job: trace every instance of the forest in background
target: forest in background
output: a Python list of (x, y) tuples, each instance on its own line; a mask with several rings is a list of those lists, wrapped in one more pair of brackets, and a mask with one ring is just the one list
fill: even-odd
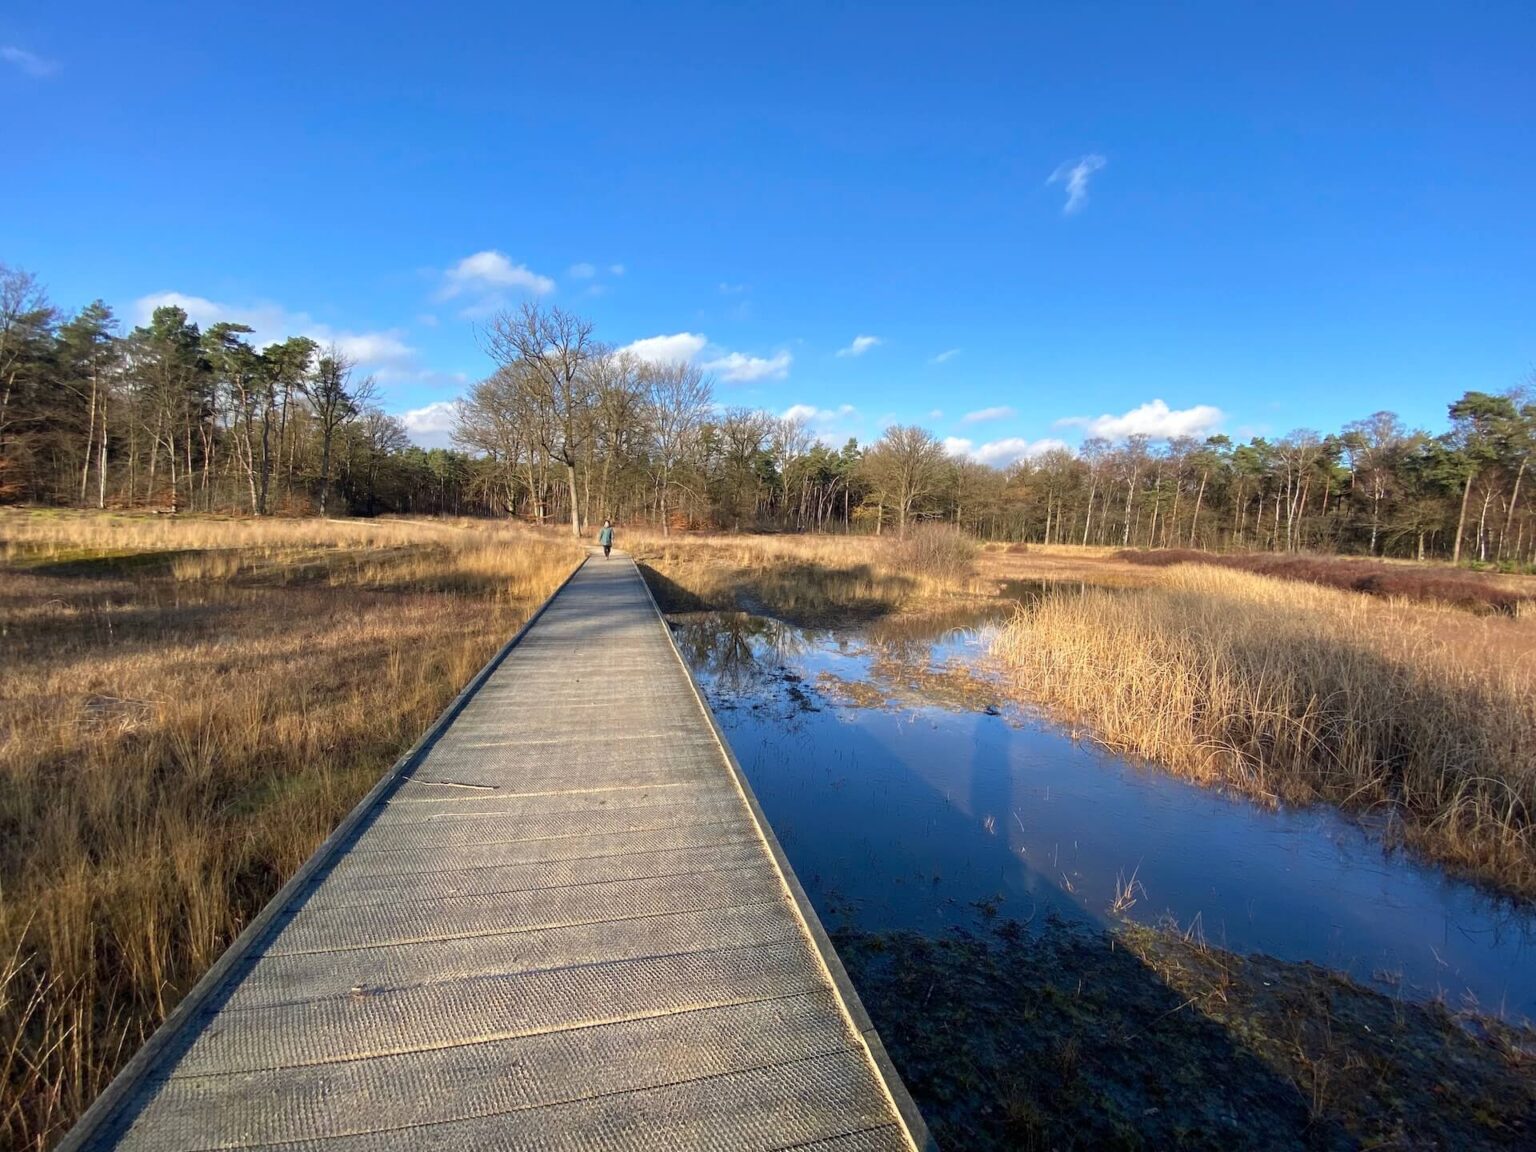
[(1536, 441), (1536, 398), (1527, 387), (1498, 394), (1471, 390), (1448, 404), (1448, 430), (1411, 429), (1392, 412), (1378, 411), (1329, 434), (1300, 428), (1281, 438), (1091, 439), (998, 468), (948, 453), (934, 433), (916, 426), (891, 426), (872, 444), (825, 445), (802, 417), (719, 405), (709, 377), (692, 364), (651, 364), (602, 343), (581, 316), (531, 305), (495, 317), (480, 334), (497, 367), (458, 402), (454, 450), (418, 448), (399, 419), (379, 407), (377, 387), (341, 351), (298, 336), (257, 349), (247, 326), (220, 322), (201, 330), (180, 308), (162, 307), (142, 326), (126, 329), (99, 299), (70, 315), (54, 306), (35, 275), (0, 265), (0, 502), (268, 515), (404, 513), (503, 516), (566, 523), (579, 532), (605, 517), (662, 528), (903, 533), (910, 522), (940, 520), (990, 540), (1223, 550), (1326, 551), (1526, 567), (1536, 562), (1536, 518), (1529, 472)]

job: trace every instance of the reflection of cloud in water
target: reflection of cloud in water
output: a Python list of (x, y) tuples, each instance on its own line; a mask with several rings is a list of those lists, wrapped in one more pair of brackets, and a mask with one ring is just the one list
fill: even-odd
[(797, 872), (822, 911), (865, 931), (910, 928), (930, 932), (968, 922), (975, 905), (1003, 896), (997, 915), (1021, 919), (1052, 909), (1100, 920), (1113, 898), (1116, 878), (1136, 870), (1148, 894), (1132, 914), (1151, 923), (1166, 912), (1185, 925), (1199, 917), (1213, 943), (1341, 968), (1367, 981), (1377, 972), (1400, 973), (1405, 987), (1444, 991), (1454, 1000), (1470, 987), (1489, 1009), (1536, 1015), (1536, 919), (1399, 854), (1384, 854), (1379, 840), (1325, 808), (1272, 811), (1115, 758), (1009, 707), (1001, 717), (984, 713), (999, 691), (978, 669), (986, 650), (986, 623), (974, 617), (887, 619), (864, 629), (811, 631), (740, 613), (674, 617), (678, 645), (721, 709), (720, 720)]

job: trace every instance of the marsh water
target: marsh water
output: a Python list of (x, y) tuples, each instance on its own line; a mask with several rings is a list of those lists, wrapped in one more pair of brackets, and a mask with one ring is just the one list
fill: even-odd
[(1536, 1019), (1536, 916), (1384, 846), (1378, 836), (1325, 808), (1272, 810), (1113, 756), (1006, 698), (986, 656), (997, 616), (880, 622), (853, 629), (804, 629), (748, 614), (698, 613), (671, 617), (673, 630), (798, 876), (827, 925), (874, 933), (908, 930), (934, 935), (1007, 923), (1042, 926), (1052, 918), (1102, 925), (1121, 916), (1201, 934), (1212, 945), (1339, 969), (1394, 996), (1433, 998), (1517, 1020)]

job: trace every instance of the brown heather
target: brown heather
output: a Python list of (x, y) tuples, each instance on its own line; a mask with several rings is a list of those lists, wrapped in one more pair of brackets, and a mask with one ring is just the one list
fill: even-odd
[(995, 643), (994, 653), (1011, 667), (1019, 693), (1088, 728), (1105, 745), (1147, 758), (1201, 782), (1227, 786), (1272, 802), (1329, 802), (1373, 820), (1426, 854), (1511, 895), (1536, 898), (1536, 620), (1529, 614), (1473, 617), (1451, 607), (1381, 599), (1204, 565), (1168, 568), (1154, 587), (1051, 595), (1017, 616)]
[(0, 1146), (39, 1149), (54, 1142), (262, 905), (484, 662), (574, 566), (579, 550), (570, 542), (511, 528), (468, 523), (172, 520), (8, 513), (0, 517), (0, 1043)]
[(1179, 564), (1201, 564), (1228, 568), (1389, 598), (1442, 603), (1477, 612), (1496, 612), (1513, 615), (1536, 602), (1536, 581), (1436, 564), (1385, 561), (1365, 558), (1255, 552), (1220, 554), (1186, 549), (1122, 550), (1116, 558), (1132, 564), (1155, 567), (1167, 567)]

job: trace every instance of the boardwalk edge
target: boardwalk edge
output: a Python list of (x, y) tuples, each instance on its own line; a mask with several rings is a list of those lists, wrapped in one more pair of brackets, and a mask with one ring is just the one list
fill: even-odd
[(647, 581), (632, 557), (626, 557), (634, 564), (671, 650), (688, 679), (691, 689), (761, 836), (769, 850), (776, 869), (811, 938), (811, 942), (885, 1090), (917, 1152), (939, 1152), (939, 1148), (879, 1036), (820, 919), (798, 879), (698, 683), (680, 649)]
[(297, 897), (395, 783), (422, 760), (443, 733), (592, 556), (588, 553), (506, 642), (475, 675), (415, 743), (390, 768), (264, 906), (97, 1097), (61, 1141), (54, 1152), (78, 1152), (116, 1120), (119, 1109), (144, 1080), (162, 1051), (182, 1029), (195, 1019), (253, 947), (262, 939), (274, 920)]

